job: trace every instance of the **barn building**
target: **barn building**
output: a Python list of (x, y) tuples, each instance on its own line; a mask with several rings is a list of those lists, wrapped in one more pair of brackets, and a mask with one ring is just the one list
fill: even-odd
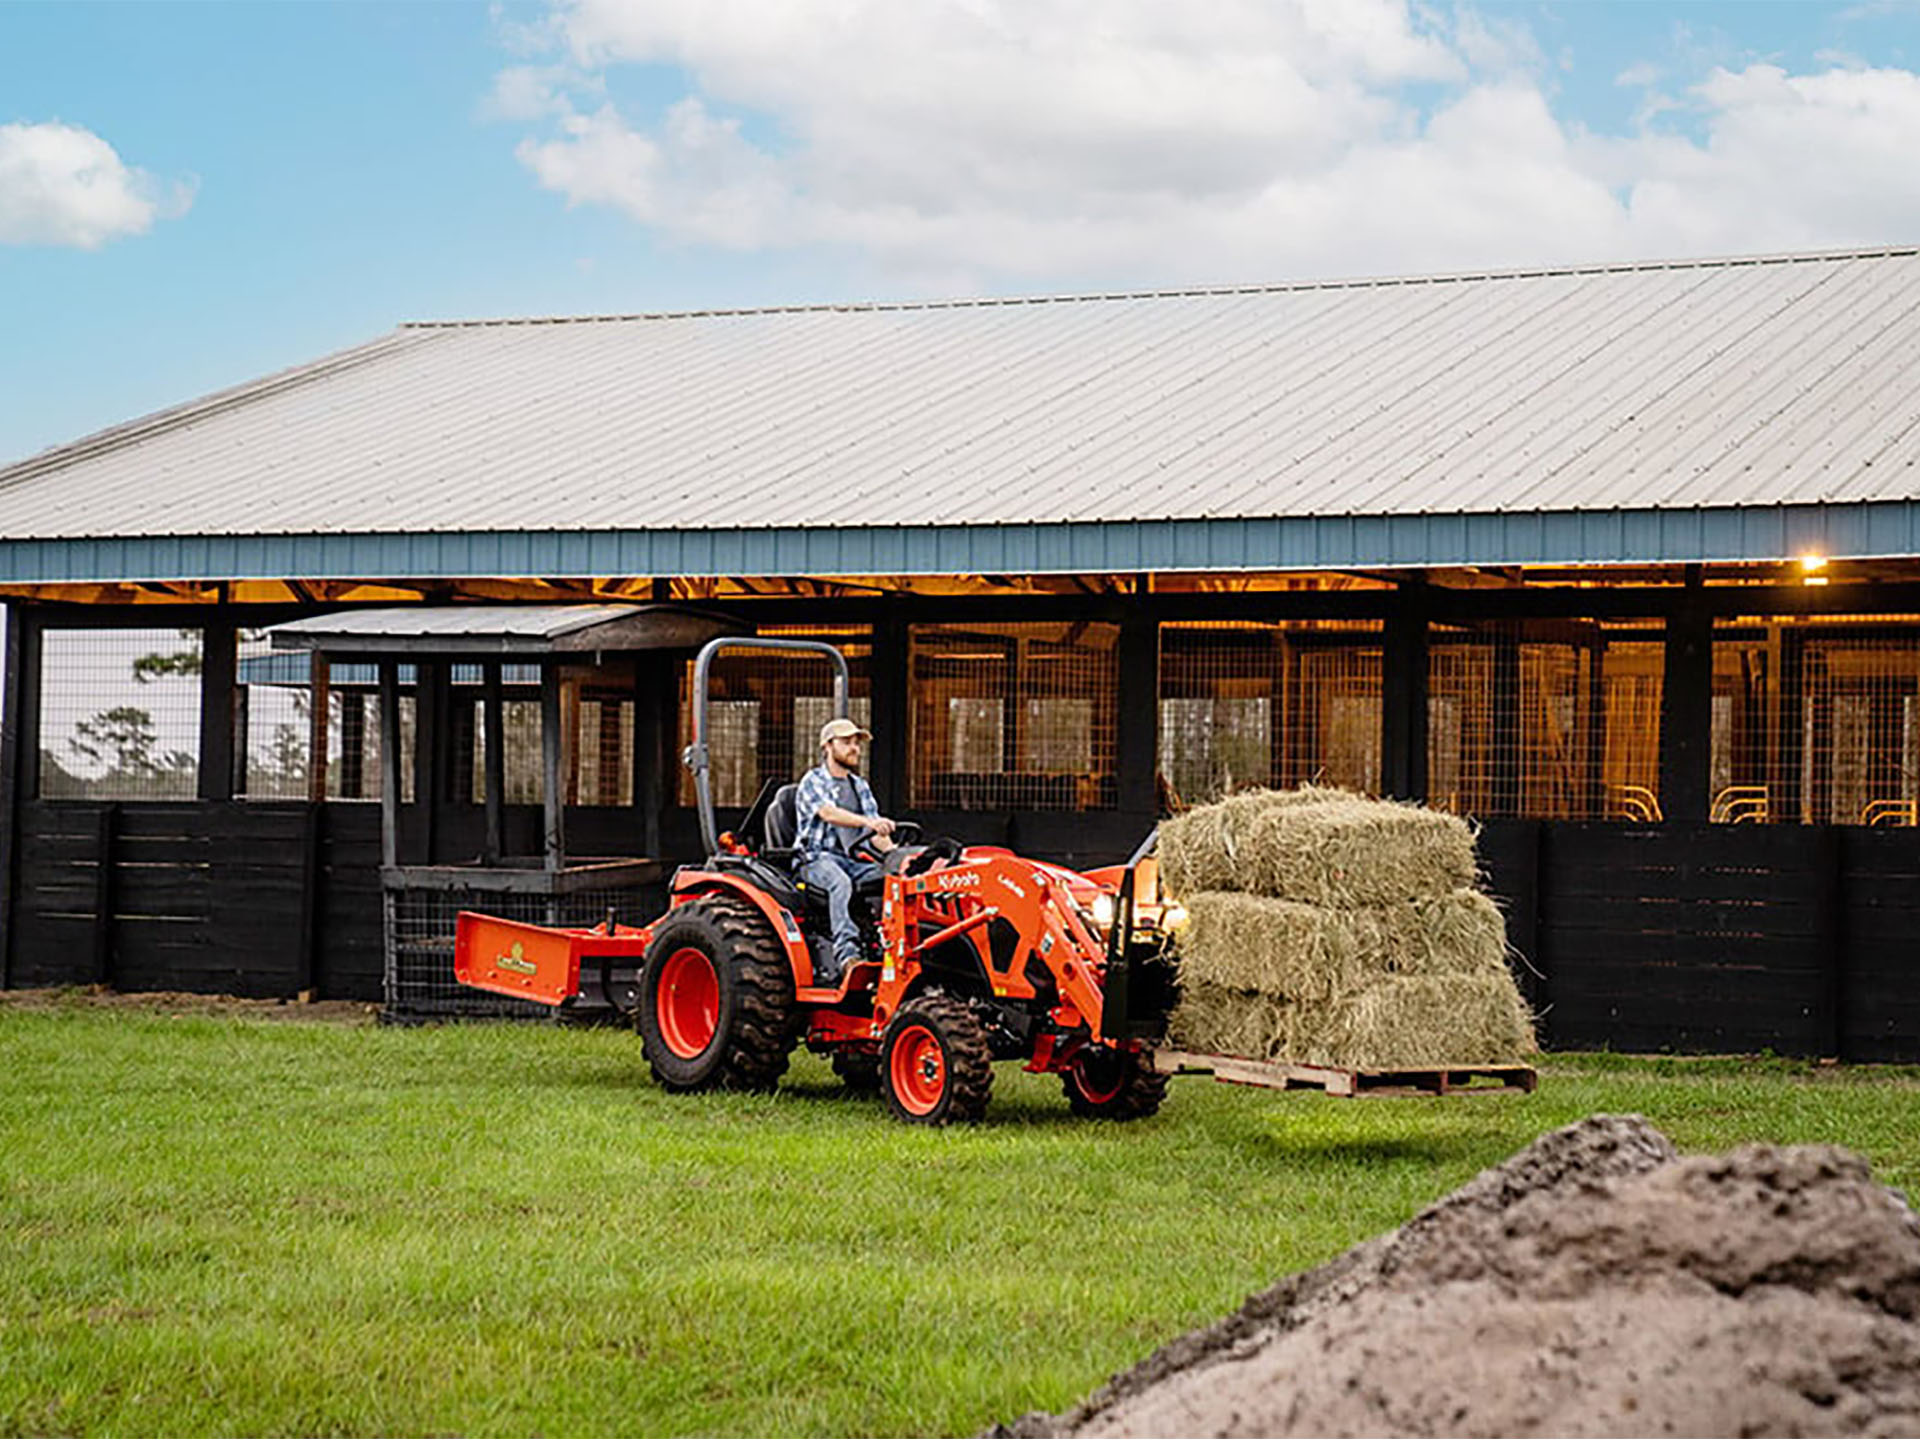
[[(1920, 1060), (1920, 249), (1070, 298), (407, 325), (369, 344), (91, 436), (0, 470), (0, 598), (7, 602), (5, 713), (0, 719), (0, 981), (396, 999), (395, 876), (437, 873), (456, 896), (535, 854), (516, 897), (547, 912), (657, 907), (663, 870), (700, 848), (677, 753), (687, 740), (689, 646), (716, 632), (831, 638), (846, 651), (883, 803), (937, 831), (1084, 865), (1122, 859), (1166, 810), (1249, 784), (1340, 783), (1470, 814), (1549, 1044)], [(716, 672), (712, 767), (723, 818), (804, 764), (829, 700), (825, 669), (742, 651)]]

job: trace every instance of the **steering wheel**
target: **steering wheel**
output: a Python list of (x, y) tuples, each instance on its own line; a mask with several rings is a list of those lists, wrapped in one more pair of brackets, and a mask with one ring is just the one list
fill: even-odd
[[(859, 859), (865, 851), (865, 857), (885, 864), (885, 854), (872, 848), (874, 832), (868, 830), (848, 847), (848, 853)], [(918, 823), (910, 821), (897, 821), (894, 827), (893, 837), (896, 849), (902, 845), (917, 842), (922, 834), (922, 828)]]

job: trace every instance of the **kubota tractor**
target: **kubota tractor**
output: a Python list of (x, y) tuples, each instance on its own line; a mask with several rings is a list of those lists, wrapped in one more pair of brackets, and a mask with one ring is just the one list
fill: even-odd
[(1169, 1077), (1155, 1067), (1153, 1048), (1175, 996), (1170, 963), (1162, 956), (1162, 917), (1150, 840), (1127, 865), (1081, 873), (991, 847), (965, 847), (948, 838), (920, 845), (917, 827), (903, 824), (878, 884), (855, 896), (856, 916), (865, 907), (863, 952), (832, 985), (815, 984), (815, 955), (828, 953), (825, 899), (796, 878), (794, 784), (769, 783), (734, 833), (717, 833), (708, 769), (708, 678), (713, 657), (730, 646), (823, 654), (835, 668), (834, 714), (847, 715), (848, 671), (833, 646), (799, 639), (720, 639), (702, 648), (693, 667), (694, 738), (684, 757), (693, 775), (707, 859), (674, 874), (667, 913), (647, 925), (564, 930), (462, 913), (457, 924), (456, 975), (470, 987), (561, 1006), (592, 984), (632, 1015), (654, 1076), (669, 1090), (772, 1088), (798, 1043), (828, 1057), (850, 1088), (879, 1091), (902, 1120), (933, 1124), (979, 1119), (988, 1102), (994, 1061), (1019, 1059), (1029, 1071), (1059, 1074), (1075, 1113), (1123, 1121), (1154, 1114)]

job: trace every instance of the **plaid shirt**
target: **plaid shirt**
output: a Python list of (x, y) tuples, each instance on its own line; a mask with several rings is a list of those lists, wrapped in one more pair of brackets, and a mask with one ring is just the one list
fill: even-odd
[[(819, 812), (822, 804), (837, 804), (838, 786), (824, 763), (807, 772), (800, 782), (796, 797), (796, 847), (806, 859), (812, 859), (824, 853), (846, 853), (846, 842), (841, 828), (821, 818)], [(880, 811), (871, 789), (862, 776), (853, 772), (850, 777), (860, 812), (869, 817), (879, 817)]]

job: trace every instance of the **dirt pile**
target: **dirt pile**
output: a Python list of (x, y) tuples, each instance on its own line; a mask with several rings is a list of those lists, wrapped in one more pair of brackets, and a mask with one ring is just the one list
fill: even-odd
[(1596, 1117), (1548, 1135), (1400, 1228), (1251, 1298), (1237, 1315), (1173, 1343), (1065, 1416), (1029, 1415), (999, 1435), (1910, 1435), (1920, 1433), (1920, 1219), (1897, 1194), (1873, 1182), (1864, 1160), (1837, 1147), (1744, 1147), (1724, 1156), (1684, 1158), (1638, 1117)]

